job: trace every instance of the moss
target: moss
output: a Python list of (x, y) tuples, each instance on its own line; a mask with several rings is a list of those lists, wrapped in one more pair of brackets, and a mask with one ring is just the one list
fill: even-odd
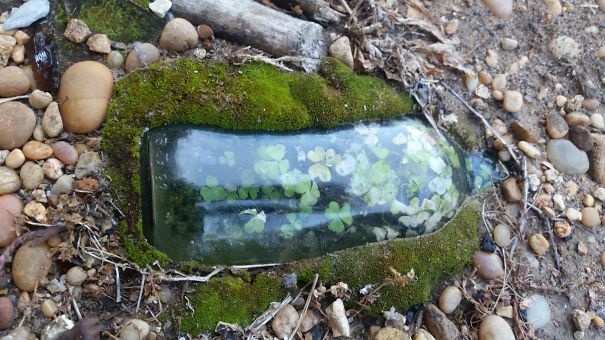
[(477, 139), (474, 131), (465, 115), (458, 115), (458, 122), (454, 124), (450, 124), (447, 128), (448, 132), (455, 142), (459, 144), (463, 150), (467, 151), (471, 151), (475, 149), (477, 145)]
[(143, 267), (152, 264), (157, 260), (162, 267), (168, 264), (168, 256), (164, 253), (154, 248), (146, 242), (140, 242), (139, 238), (136, 235), (142, 234), (142, 228), (140, 223), (137, 225), (135, 235), (129, 232), (128, 224), (124, 221), (120, 221), (119, 233), (123, 240), (125, 249), (131, 260)]
[(272, 301), (279, 301), (284, 297), (279, 276), (275, 274), (261, 274), (256, 276), (254, 283), (248, 283), (240, 277), (227, 276), (211, 279), (209, 283), (197, 287), (190, 301), (196, 312), (191, 315), (183, 316), (181, 320), (181, 331), (195, 336), (201, 333), (213, 331), (219, 321), (238, 324), (243, 326), (251, 323), (254, 318), (266, 310)]

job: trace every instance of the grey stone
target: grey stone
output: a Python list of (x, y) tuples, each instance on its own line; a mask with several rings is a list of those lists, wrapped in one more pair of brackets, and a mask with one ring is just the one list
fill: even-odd
[(587, 153), (578, 149), (574, 144), (567, 140), (561, 139), (553, 139), (548, 142), (546, 149), (548, 158), (557, 170), (569, 175), (578, 175), (586, 173), (589, 168), (589, 163)]
[(36, 21), (47, 16), (50, 10), (50, 5), (48, 0), (30, 0), (22, 5), (15, 11), (13, 11), (9, 19), (5, 22), (3, 26), (5, 30), (10, 30), (29, 26)]
[(101, 164), (101, 161), (97, 152), (88, 152), (81, 155), (77, 163), (75, 171), (75, 175), (77, 179), (83, 178), (96, 172), (99, 168)]

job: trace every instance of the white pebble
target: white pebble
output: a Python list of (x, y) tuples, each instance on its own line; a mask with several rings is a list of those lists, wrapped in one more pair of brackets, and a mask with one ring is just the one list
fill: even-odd
[(442, 291), (439, 300), (439, 307), (444, 313), (448, 314), (453, 312), (457, 308), (460, 303), (462, 299), (462, 294), (460, 290), (455, 286), (449, 286)]
[(594, 128), (599, 129), (604, 129), (605, 127), (605, 122), (603, 116), (599, 113), (593, 113), (590, 117), (591, 124)]
[(578, 221), (581, 220), (582, 217), (582, 213), (578, 210), (574, 208), (568, 208), (565, 212), (565, 216), (567, 217), (570, 222)]
[(527, 322), (533, 325), (534, 328), (537, 329), (541, 328), (549, 324), (551, 317), (551, 310), (548, 302), (544, 296), (538, 294), (534, 294), (528, 298), (531, 302), (531, 306), (526, 309), (527, 315)]
[(512, 240), (511, 235), (511, 231), (509, 227), (505, 224), (497, 224), (493, 231), (493, 236), (495, 243), (499, 246), (504, 248), (511, 244)]
[(529, 157), (534, 159), (539, 157), (541, 153), (540, 152), (533, 144), (524, 141), (520, 141), (518, 144), (518, 148), (522, 151)]

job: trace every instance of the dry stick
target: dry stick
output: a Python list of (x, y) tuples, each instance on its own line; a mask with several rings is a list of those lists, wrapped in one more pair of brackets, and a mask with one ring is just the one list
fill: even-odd
[(165, 281), (173, 282), (190, 281), (203, 283), (208, 282), (210, 278), (224, 270), (224, 267), (219, 267), (214, 270), (209, 274), (205, 276), (192, 276), (174, 277), (170, 277), (160, 274), (159, 276), (160, 280)]
[(121, 293), (120, 278), (119, 269), (117, 264), (114, 264), (115, 271), (116, 275), (116, 303), (120, 303), (121, 301)]
[(519, 166), (520, 164), (519, 159), (518, 159), (510, 145), (505, 141), (502, 137), (487, 121), (483, 116), (483, 115), (476, 110), (463, 98), (448, 85), (443, 81), (441, 81), (440, 84), (456, 97), (463, 105), (477, 117), (480, 119), (485, 126), (496, 138), (502, 142), (511, 156), (515, 161)]
[(78, 318), (78, 320), (82, 320), (82, 316), (79, 309), (76, 301), (73, 295), (73, 288), (69, 287), (69, 293), (72, 304), (74, 308), (74, 310)]
[(143, 294), (144, 290), (144, 286), (146, 278), (146, 273), (142, 273), (141, 285), (140, 286), (139, 294), (136, 306), (135, 313), (138, 313), (140, 308), (140, 304)]
[(24, 95), (20, 96), (16, 96), (14, 97), (4, 98), (0, 99), (0, 104), (16, 100), (25, 99), (29, 97), (28, 95)]
[[(526, 224), (527, 220), (526, 214), (528, 210), (528, 204), (527, 206), (528, 198), (529, 184), (527, 170), (527, 158), (523, 155), (523, 161), (522, 168), (523, 166), (524, 184), (524, 197), (523, 201), (524, 207), (524, 212), (522, 215), (519, 225), (519, 229), (518, 231), (519, 235), (523, 234), (524, 228)], [(515, 238), (511, 247), (510, 253), (512, 258), (517, 247), (519, 238)]]
[(313, 296), (313, 293), (318, 281), (319, 276), (320, 275), (316, 273), (314, 277), (313, 283), (303, 309), (300, 315), (297, 323), (294, 329), (291, 333), (288, 339), (293, 339), (297, 332), (298, 328), (299, 328), (302, 321), (305, 316)]

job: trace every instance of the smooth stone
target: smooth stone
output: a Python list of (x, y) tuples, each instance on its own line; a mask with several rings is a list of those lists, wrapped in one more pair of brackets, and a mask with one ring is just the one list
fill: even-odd
[(73, 190), (73, 186), (74, 180), (72, 175), (64, 175), (60, 177), (59, 177), (51, 189), (51, 193), (59, 195), (62, 194), (69, 194)]
[(129, 73), (137, 69), (146, 67), (148, 65), (156, 63), (160, 60), (160, 52), (158, 48), (151, 44), (147, 43), (140, 43), (138, 42), (133, 45), (133, 48), (130, 52), (126, 60), (125, 64), (125, 68)]
[(519, 202), (523, 199), (523, 195), (514, 177), (507, 178), (502, 184), (502, 190), (505, 200), (510, 203), (514, 203)]
[(98, 170), (101, 165), (101, 161), (98, 152), (88, 152), (81, 155), (77, 163), (75, 171), (75, 175), (77, 179), (81, 179), (98, 171)]
[(504, 248), (509, 246), (512, 242), (511, 231), (509, 227), (505, 224), (497, 224), (493, 231), (493, 236), (495, 243), (499, 246)]
[(592, 318), (593, 314), (591, 313), (586, 313), (585, 311), (578, 309), (574, 309), (572, 312), (572, 317), (575, 324), (580, 331), (584, 331), (587, 330), (590, 325)]
[(473, 265), (477, 270), (478, 275), (484, 279), (489, 280), (495, 279), (504, 276), (504, 271), (502, 261), (499, 256), (494, 253), (490, 253), (482, 251), (477, 251), (474, 255), (472, 261)]
[(14, 63), (19, 65), (23, 63), (25, 59), (25, 47), (22, 45), (16, 45), (13, 49), (12, 53), (11, 54), (11, 59), (12, 59)]
[[(45, 326), (41, 334), (41, 340), (63, 340), (65, 333), (74, 327), (74, 322), (67, 317), (67, 315), (61, 315)], [(145, 339), (142, 338), (138, 340)]]
[(64, 36), (69, 40), (76, 43), (83, 43), (93, 34), (85, 22), (79, 19), (70, 19), (65, 29)]
[(513, 4), (512, 0), (484, 0), (485, 4), (494, 15), (499, 18), (504, 19), (510, 17), (513, 11)]
[(304, 316), (302, 318), (301, 323), (299, 329), (302, 333), (305, 333), (311, 331), (311, 329), (321, 321), (321, 319), (316, 312), (311, 309), (308, 309)]
[(331, 329), (334, 337), (350, 337), (350, 326), (346, 314), (344, 305), (341, 299), (339, 298), (326, 308), (326, 315), (328, 316)]
[(170, 9), (172, 6), (172, 2), (169, 0), (156, 0), (150, 3), (149, 4), (149, 9), (160, 18), (164, 18), (166, 14)]
[(109, 68), (97, 62), (91, 61), (84, 61), (72, 65), (62, 74), (59, 91), (59, 106), (62, 116), (65, 129), (70, 132), (83, 134), (92, 132), (101, 126), (105, 120), (109, 101), (112, 95), (113, 87), (113, 76)]
[(87, 278), (88, 276), (85, 270), (80, 267), (76, 266), (71, 268), (70, 268), (67, 273), (66, 279), (69, 284), (73, 286), (78, 286), (82, 284)]
[(52, 96), (50, 93), (41, 91), (42, 90), (35, 90), (29, 95), (28, 99), (29, 103), (33, 108), (38, 109), (45, 109), (52, 101)]
[[(138, 319), (131, 319), (125, 323), (122, 330), (120, 332), (120, 339), (125, 340), (133, 340), (146, 339), (150, 331), (150, 327), (148, 323), (142, 320)], [(133, 332), (126, 328), (134, 329), (137, 332)], [(136, 338), (131, 336), (136, 335)]]
[(565, 215), (570, 222), (579, 221), (581, 220), (582, 216), (581, 212), (578, 210), (574, 208), (569, 208), (565, 211)]
[(574, 126), (570, 128), (569, 135), (569, 140), (579, 149), (584, 151), (588, 151), (592, 149), (593, 142), (590, 130), (584, 127), (580, 126)]
[(19, 102), (13, 101), (1, 104), (0, 105), (0, 149), (12, 150), (23, 146), (29, 139), (32, 135), (36, 125), (36, 117), (33, 111), (25, 105)]
[(329, 55), (339, 60), (351, 68), (355, 67), (354, 66), (354, 62), (350, 44), (349, 37), (344, 36), (337, 39), (333, 42), (329, 48)]
[(592, 99), (585, 99), (582, 103), (582, 105), (586, 110), (591, 111), (595, 111), (599, 108), (600, 104), (599, 100), (594, 98), (590, 98)]
[(6, 159), (10, 152), (11, 151), (5, 150), (0, 150), (0, 165), (4, 165)]
[(559, 0), (543, 0), (547, 8), (547, 13), (549, 18), (553, 18), (557, 17), (561, 14), (563, 9), (561, 4)]
[(173, 300), (174, 294), (172, 290), (169, 286), (162, 286), (160, 291), (158, 295), (159, 295), (159, 300), (164, 304), (168, 304)]
[(124, 61), (125, 61), (123, 56), (120, 52), (116, 51), (111, 51), (107, 56), (107, 64), (111, 67), (115, 69), (119, 69), (120, 68), (124, 65)]
[(183, 52), (196, 46), (198, 42), (198, 34), (194, 26), (188, 21), (181, 18), (176, 18), (169, 21), (165, 26), (161, 34), (159, 42), (160, 47), (169, 51), (176, 52)]
[(520, 123), (516, 121), (511, 124), (511, 129), (515, 138), (516, 138), (521, 141), (525, 141), (531, 143), (536, 143), (539, 141), (538, 137), (534, 134), (528, 129)]
[(14, 315), (14, 308), (12, 302), (9, 298), (2, 296), (4, 297), (0, 297), (0, 330), (9, 329), (13, 323)]
[(601, 221), (599, 214), (597, 209), (592, 207), (586, 207), (581, 210), (581, 222), (584, 226), (589, 227), (594, 227), (600, 225)]
[(402, 330), (390, 327), (386, 327), (379, 330), (374, 339), (375, 340), (411, 340), (411, 338), (408, 334), (403, 331)]
[(436, 339), (460, 339), (460, 333), (455, 324), (447, 318), (447, 316), (436, 306), (432, 304), (427, 304), (424, 309), (424, 319), (428, 329), (433, 334)]
[(418, 329), (414, 337), (414, 340), (436, 340), (431, 333), (423, 329)]
[(590, 117), (591, 124), (594, 128), (599, 129), (605, 129), (605, 121), (602, 114), (598, 113), (593, 113)]
[(589, 162), (586, 152), (579, 150), (574, 144), (567, 140), (561, 139), (553, 139), (548, 142), (546, 149), (549, 161), (553, 164), (556, 169), (568, 175), (578, 175), (586, 173), (589, 168)]
[(96, 53), (107, 54), (111, 52), (111, 41), (106, 34), (93, 34), (87, 41), (87, 45), (91, 51)]
[(214, 36), (214, 32), (211, 27), (205, 24), (200, 24), (202, 25), (197, 26), (198, 37), (202, 40), (208, 40), (212, 38)]
[(6, 30), (16, 29), (30, 26), (31, 24), (40, 19), (45, 17), (49, 14), (50, 8), (50, 4), (48, 0), (30, 0), (20, 6), (17, 10), (12, 12), (8, 20), (3, 24), (3, 28)]
[(276, 314), (271, 323), (271, 327), (274, 333), (278, 338), (283, 339), (288, 337), (296, 325), (299, 317), (299, 315), (295, 308), (291, 304), (286, 305)]
[(558, 139), (562, 138), (567, 135), (569, 130), (569, 126), (563, 117), (558, 113), (554, 112), (547, 115), (546, 120), (546, 128), (547, 132), (551, 138)]
[(581, 53), (581, 49), (579, 44), (572, 38), (567, 36), (559, 36), (552, 41), (549, 45), (549, 49), (555, 58), (560, 59), (572, 59), (576, 57)]
[(52, 156), (53, 152), (52, 147), (46, 144), (36, 141), (29, 141), (23, 146), (22, 150), (26, 158), (30, 160), (42, 160)]
[(590, 165), (590, 173), (594, 181), (600, 184), (605, 184), (605, 135), (599, 134), (592, 134), (593, 143), (593, 147), (589, 153)]
[(515, 340), (515, 337), (511, 327), (502, 317), (495, 315), (491, 315), (482, 320), (479, 329), (479, 340)]
[(55, 102), (51, 102), (48, 106), (43, 117), (41, 125), (42, 129), (46, 136), (53, 138), (58, 136), (63, 130), (63, 123), (58, 104)]
[(518, 41), (514, 39), (510, 38), (505, 38), (501, 40), (501, 46), (503, 50), (508, 51), (514, 50), (518, 45)]
[(508, 90), (504, 92), (503, 103), (502, 105), (505, 111), (512, 113), (518, 112), (522, 110), (523, 106), (523, 95), (518, 91), (514, 91)]
[(462, 300), (462, 294), (460, 290), (455, 286), (447, 286), (441, 293), (439, 300), (439, 307), (444, 313), (448, 314), (453, 312), (458, 306)]
[(23, 71), (27, 77), (30, 85), (30, 90), (32, 91), (37, 89), (37, 85), (34, 76), (33, 71), (31, 65), (25, 65), (21, 67)]
[(46, 291), (47, 290), (52, 294), (61, 293), (67, 291), (67, 286), (63, 283), (55, 278), (56, 279), (51, 280), (46, 287)]
[(22, 166), (25, 161), (25, 157), (23, 153), (20, 149), (13, 149), (8, 155), (5, 160), (5, 161), (4, 165), (12, 169), (16, 169)]
[(19, 248), (14, 256), (12, 267), (12, 275), (13, 281), (17, 287), (23, 291), (32, 292), (37, 284), (38, 281), (46, 276), (51, 266), (51, 260), (49, 250), (49, 248), (45, 242), (35, 245), (31, 245), (28, 243), (19, 247)]
[(605, 13), (605, 0), (598, 0), (597, 1), (596, 0), (598, 7), (601, 11), (601, 12)]
[(36, 141), (41, 142), (43, 142), (45, 138), (44, 133), (42, 129), (41, 124), (37, 124), (35, 128), (33, 133), (33, 137)]
[(28, 79), (24, 72), (20, 68), (16, 66), (8, 66), (0, 69), (0, 97), (10, 97), (22, 95), (28, 92), (29, 88), (30, 88)]
[(493, 78), (491, 85), (492, 85), (492, 90), (502, 92), (506, 90), (507, 84), (507, 79), (505, 74), (496, 74)]
[(15, 225), (15, 217), (20, 215), (20, 214), (23, 209), (23, 203), (20, 198), (14, 195), (9, 194), (0, 196), (0, 248), (10, 245), (17, 237)]
[(42, 167), (42, 169), (46, 178), (48, 178), (52, 180), (56, 180), (62, 176), (63, 174), (63, 170), (62, 172), (63, 165), (58, 159), (54, 158), (50, 158), (45, 161), (45, 162)]
[(55, 143), (51, 146), (53, 150), (53, 155), (59, 160), (66, 165), (75, 165), (79, 157), (77, 150), (72, 145), (64, 141), (60, 141)]
[(59, 309), (57, 305), (54, 301), (50, 299), (47, 299), (42, 302), (41, 306), (41, 310), (43, 314), (47, 317), (54, 317)]
[(10, 168), (4, 166), (0, 166), (0, 195), (12, 193), (18, 191), (21, 187), (21, 181), (16, 171)]
[(539, 149), (535, 146), (525, 141), (520, 141), (518, 144), (518, 148), (529, 157), (534, 159), (539, 158), (541, 154)]
[(581, 112), (573, 112), (565, 115), (564, 119), (565, 119), (569, 126), (580, 126), (587, 127), (591, 124), (589, 116)]
[(529, 241), (529, 245), (536, 255), (542, 256), (545, 255), (548, 250), (550, 246), (550, 244), (546, 238), (541, 234), (534, 234), (530, 237)]

